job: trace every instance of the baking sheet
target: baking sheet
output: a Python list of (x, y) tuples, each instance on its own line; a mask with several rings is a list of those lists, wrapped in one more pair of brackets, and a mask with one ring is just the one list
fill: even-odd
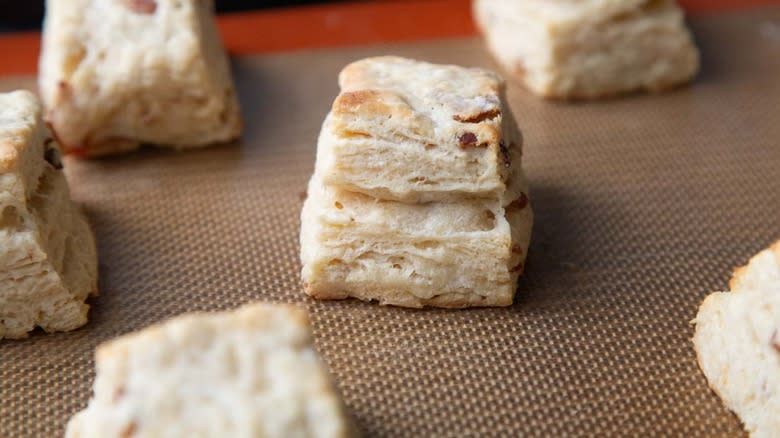
[[(738, 422), (711, 393), (697, 367), (690, 339), (697, 305), (710, 291), (726, 289), (730, 271), (780, 235), (780, 7), (733, 14), (698, 17), (691, 22), (703, 56), (703, 72), (692, 86), (659, 95), (640, 95), (600, 102), (561, 103), (538, 100), (512, 83), (509, 98), (526, 140), (524, 160), (537, 219), (529, 258), (514, 307), (460, 311), (399, 309), (352, 301), (318, 303), (305, 297), (299, 286), (298, 235), (301, 195), (312, 170), (319, 126), (337, 91), (336, 74), (345, 63), (370, 54), (398, 54), (432, 61), (497, 68), (477, 39), (241, 57), (233, 62), (247, 127), (241, 143), (182, 153), (154, 149), (110, 159), (65, 162), (74, 197), (84, 206), (97, 235), (100, 257), (100, 296), (91, 301), (90, 324), (76, 332), (48, 335), (36, 332), (26, 341), (0, 341), (0, 436), (60, 436), (70, 415), (87, 405), (93, 377), (93, 348), (100, 342), (185, 311), (229, 309), (254, 300), (303, 303), (312, 315), (316, 340), (358, 424), (368, 436), (587, 436), (600, 435), (734, 436), (742, 432)], [(0, 90), (35, 86), (32, 78), (0, 79)]]

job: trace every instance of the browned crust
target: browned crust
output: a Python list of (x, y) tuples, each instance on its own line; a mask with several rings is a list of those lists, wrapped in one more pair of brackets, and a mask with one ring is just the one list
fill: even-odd
[(334, 115), (384, 116), (396, 118), (410, 119), (414, 116), (412, 108), (404, 104), (400, 96), (390, 92), (371, 89), (365, 89), (363, 90), (341, 92), (334, 102), (332, 108)]
[[(449, 294), (436, 295), (429, 299), (416, 297), (410, 297), (409, 301), (399, 302), (382, 302), (380, 296), (367, 298), (353, 296), (348, 291), (339, 289), (326, 284), (314, 284), (304, 283), (304, 289), (305, 293), (315, 299), (328, 301), (332, 300), (355, 299), (368, 302), (375, 302), (379, 301), (381, 305), (408, 308), (437, 308), (460, 309), (476, 307), (502, 307), (511, 306), (514, 300), (513, 296), (508, 299), (500, 299), (493, 297), (484, 297), (484, 303), (480, 303), (472, 301), (452, 299)], [(520, 274), (513, 272), (516, 284), (516, 278)], [(388, 291), (389, 296), (394, 291)]]

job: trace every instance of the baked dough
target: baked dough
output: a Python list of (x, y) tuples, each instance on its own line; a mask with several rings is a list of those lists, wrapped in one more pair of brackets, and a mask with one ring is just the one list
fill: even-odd
[(512, 304), (517, 279), (522, 272), (530, 238), (533, 216), (525, 194), (503, 208), (501, 201), (476, 199), (453, 203), (410, 204), (375, 199), (365, 195), (324, 186), (316, 174), (309, 183), (308, 196), (302, 211), (301, 244), (304, 288), (311, 296), (322, 299), (339, 299), (351, 297), (405, 307), (433, 306), (455, 308), (474, 306), (507, 306)]
[(66, 438), (115, 437), (288, 437), (335, 438), (355, 435), (339, 396), (314, 348), (308, 317), (304, 310), (288, 305), (253, 304), (231, 312), (184, 315), (108, 342), (97, 348), (94, 394), (86, 409), (76, 414), (68, 423)]
[(775, 243), (771, 248), (760, 253), (745, 267), (736, 270), (731, 282), (732, 291), (712, 293), (702, 304), (695, 320), (696, 326), (694, 342), (699, 364), (711, 387), (729, 408), (737, 414), (752, 437), (780, 437), (780, 350), (780, 280), (777, 257), (779, 244)]
[(67, 182), (63, 175), (58, 146), (41, 118), (41, 109), (34, 95), (24, 90), (0, 95), (0, 338), (23, 338), (38, 325), (48, 332), (72, 330), (86, 324), (89, 305), (84, 303), (87, 296), (97, 294), (97, 259), (94, 239), (85, 218), (71, 200)]
[(504, 82), (492, 72), (449, 65), (438, 65), (397, 57), (377, 57), (357, 61), (342, 69), (339, 80), (342, 89), (324, 123), (318, 143), (317, 161), (301, 216), (301, 252), (303, 289), (311, 296), (322, 299), (354, 298), (407, 307), (511, 306), (518, 277), (523, 271), (533, 220), (525, 177), (521, 169), (522, 137), (504, 97)]
[(338, 76), (341, 89), (323, 126), (318, 144), (317, 171), (326, 185), (370, 195), (374, 197), (409, 202), (456, 201), (464, 197), (496, 198), (503, 193), (509, 169), (507, 151), (511, 148), (519, 149), (522, 142), (510, 110), (504, 99), (504, 81), (492, 72), (449, 65), (439, 65), (390, 56), (363, 59), (346, 66)]
[(542, 96), (557, 98), (596, 98), (643, 89), (654, 91), (663, 90), (688, 81), (696, 74), (699, 66), (699, 54), (685, 25), (683, 12), (673, 0), (474, 0), (474, 16), (490, 50), (498, 61), (511, 73), (522, 80), (529, 89)]
[(239, 136), (241, 127), (239, 109), (226, 54), (214, 23), (213, 0), (47, 0), (39, 78), (40, 91), (47, 111), (46, 116), (66, 152), (89, 156), (115, 153), (137, 148), (141, 142), (183, 148), (228, 141)]

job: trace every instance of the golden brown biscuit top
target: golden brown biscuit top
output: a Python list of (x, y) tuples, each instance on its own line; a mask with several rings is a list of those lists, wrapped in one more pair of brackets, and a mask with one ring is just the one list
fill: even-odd
[(391, 56), (362, 59), (349, 65), (342, 70), (339, 77), (341, 92), (332, 106), (333, 132), (346, 136), (398, 137), (436, 144), (459, 143), (464, 147), (492, 144), (500, 142), (502, 106), (500, 95), (504, 86), (503, 80), (496, 74), (486, 70), (448, 65), (439, 65)]

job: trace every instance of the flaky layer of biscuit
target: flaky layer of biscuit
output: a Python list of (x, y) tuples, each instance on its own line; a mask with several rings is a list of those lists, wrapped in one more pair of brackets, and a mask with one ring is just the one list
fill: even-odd
[(351, 437), (351, 426), (337, 392), (315, 350), (307, 316), (303, 309), (285, 305), (253, 304), (231, 312), (183, 315), (133, 334), (123, 336), (98, 347), (96, 355), (97, 374), (94, 386), (94, 395), (87, 408), (71, 419), (66, 434), (67, 438), (82, 438), (116, 436), (260, 436), (272, 438), (296, 436), (331, 438)]
[(622, 2), (609, 0), (568, 1), (524, 0), (475, 0), (474, 5), (475, 18), (492, 53), (506, 69), (522, 80), (530, 90), (545, 97), (566, 98), (596, 98), (643, 89), (653, 91), (666, 89), (687, 81), (697, 72), (699, 63), (698, 52), (685, 25), (682, 11), (673, 0), (634, 0)]
[(315, 173), (309, 186), (308, 196), (302, 211), (301, 245), (303, 268), (302, 277), (307, 293), (318, 298), (333, 299), (352, 297), (400, 306), (415, 307), (429, 306), (452, 307), (507, 305), (512, 303), (517, 279), (522, 270), (530, 238), (533, 217), (521, 176), (517, 177), (520, 187), (518, 197), (504, 207), (502, 201), (473, 199), (455, 203), (410, 204), (391, 201), (379, 201), (368, 196), (325, 187)]
[[(149, 2), (128, 1), (52, 0), (47, 3), (39, 81), (42, 98), (47, 109), (47, 117), (64, 149), (83, 155), (101, 155), (134, 149), (142, 142), (182, 148), (227, 141), (238, 137), (241, 127), (240, 114), (226, 55), (213, 22), (213, 2), (192, 0), (157, 0)], [(139, 4), (148, 3), (155, 7), (139, 8)]]
[(340, 73), (341, 90), (323, 127), (318, 145), (317, 171), (326, 184), (383, 198), (413, 202), (448, 201), (464, 197), (496, 197), (503, 192), (510, 165), (510, 149), (520, 151), (523, 143), (510, 110), (503, 98), (504, 82), (491, 72), (454, 66), (432, 64), (396, 57), (367, 58), (349, 65)]

